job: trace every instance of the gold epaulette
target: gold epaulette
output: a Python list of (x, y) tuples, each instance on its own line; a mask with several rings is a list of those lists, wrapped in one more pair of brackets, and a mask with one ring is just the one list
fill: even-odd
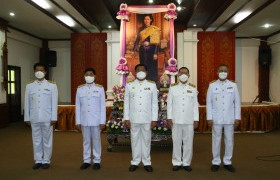
[(79, 85), (78, 88), (85, 86), (85, 84), (81, 84), (83, 85)]
[(178, 82), (171, 84), (171, 87), (178, 85)]
[(236, 81), (230, 80), (229, 79), (230, 82), (237, 83)]
[(210, 84), (211, 84), (215, 82), (217, 80), (214, 80), (209, 83)]
[(132, 80), (132, 81), (126, 83), (129, 84), (135, 81), (136, 80)]
[(98, 84), (94, 84), (98, 87), (103, 87), (103, 85)]
[(196, 86), (194, 84), (190, 83), (188, 85), (194, 88), (196, 88)]
[(155, 82), (151, 80), (146, 80), (149, 82), (155, 84)]
[(36, 81), (37, 80), (34, 80), (29, 82), (26, 84), (30, 84)]
[(56, 84), (56, 82), (49, 80), (48, 81), (49, 83)]

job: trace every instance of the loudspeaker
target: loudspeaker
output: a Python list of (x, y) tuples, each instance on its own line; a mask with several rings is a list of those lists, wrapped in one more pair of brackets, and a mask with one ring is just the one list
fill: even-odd
[(270, 48), (266, 48), (264, 49), (259, 49), (259, 64), (262, 65), (271, 65), (271, 58), (272, 60), (271, 50)]
[(57, 55), (56, 51), (48, 50), (50, 51), (46, 51), (46, 57), (45, 61), (46, 59), (46, 65), (47, 63), (48, 67), (56, 67), (57, 59)]

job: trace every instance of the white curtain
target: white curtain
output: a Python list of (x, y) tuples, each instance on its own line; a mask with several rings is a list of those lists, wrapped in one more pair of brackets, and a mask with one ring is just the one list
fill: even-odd
[(3, 53), (2, 49), (4, 45), (6, 39), (5, 35), (6, 35), (5, 31), (1, 30), (0, 31), (0, 104), (2, 103), (6, 103), (6, 93), (2, 86), (3, 78), (3, 61), (2, 59)]
[(5, 35), (5, 31), (1, 30), (0, 31), (0, 57), (2, 57), (3, 53), (2, 49), (5, 42), (5, 38), (6, 40)]

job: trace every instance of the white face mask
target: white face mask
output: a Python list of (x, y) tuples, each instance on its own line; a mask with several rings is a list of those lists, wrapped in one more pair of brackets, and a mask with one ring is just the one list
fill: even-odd
[(185, 74), (183, 74), (179, 76), (179, 80), (182, 82), (187, 82), (188, 80), (188, 76)]
[(226, 72), (220, 72), (219, 74), (219, 78), (223, 80), (227, 78), (228, 73)]
[(91, 76), (85, 76), (85, 80), (87, 84), (90, 84), (94, 82), (95, 78)]
[(41, 79), (45, 77), (45, 74), (41, 71), (37, 71), (36, 73), (35, 71), (35, 76), (37, 79)]
[(141, 71), (137, 73), (136, 76), (138, 79), (142, 80), (146, 78), (146, 73), (142, 71)]

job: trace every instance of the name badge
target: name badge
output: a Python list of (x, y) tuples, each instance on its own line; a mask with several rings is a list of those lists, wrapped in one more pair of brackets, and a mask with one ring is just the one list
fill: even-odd
[(132, 87), (132, 89), (135, 89), (135, 87)]
[(146, 87), (148, 88), (144, 88), (144, 90), (150, 90), (150, 88)]
[(95, 91), (97, 90), (93, 91), (93, 93), (98, 93), (100, 91)]
[(191, 90), (187, 90), (187, 93), (192, 93), (192, 91)]
[(50, 91), (49, 89), (45, 89), (43, 90)]
[(233, 89), (233, 87), (227, 87), (227, 89)]

